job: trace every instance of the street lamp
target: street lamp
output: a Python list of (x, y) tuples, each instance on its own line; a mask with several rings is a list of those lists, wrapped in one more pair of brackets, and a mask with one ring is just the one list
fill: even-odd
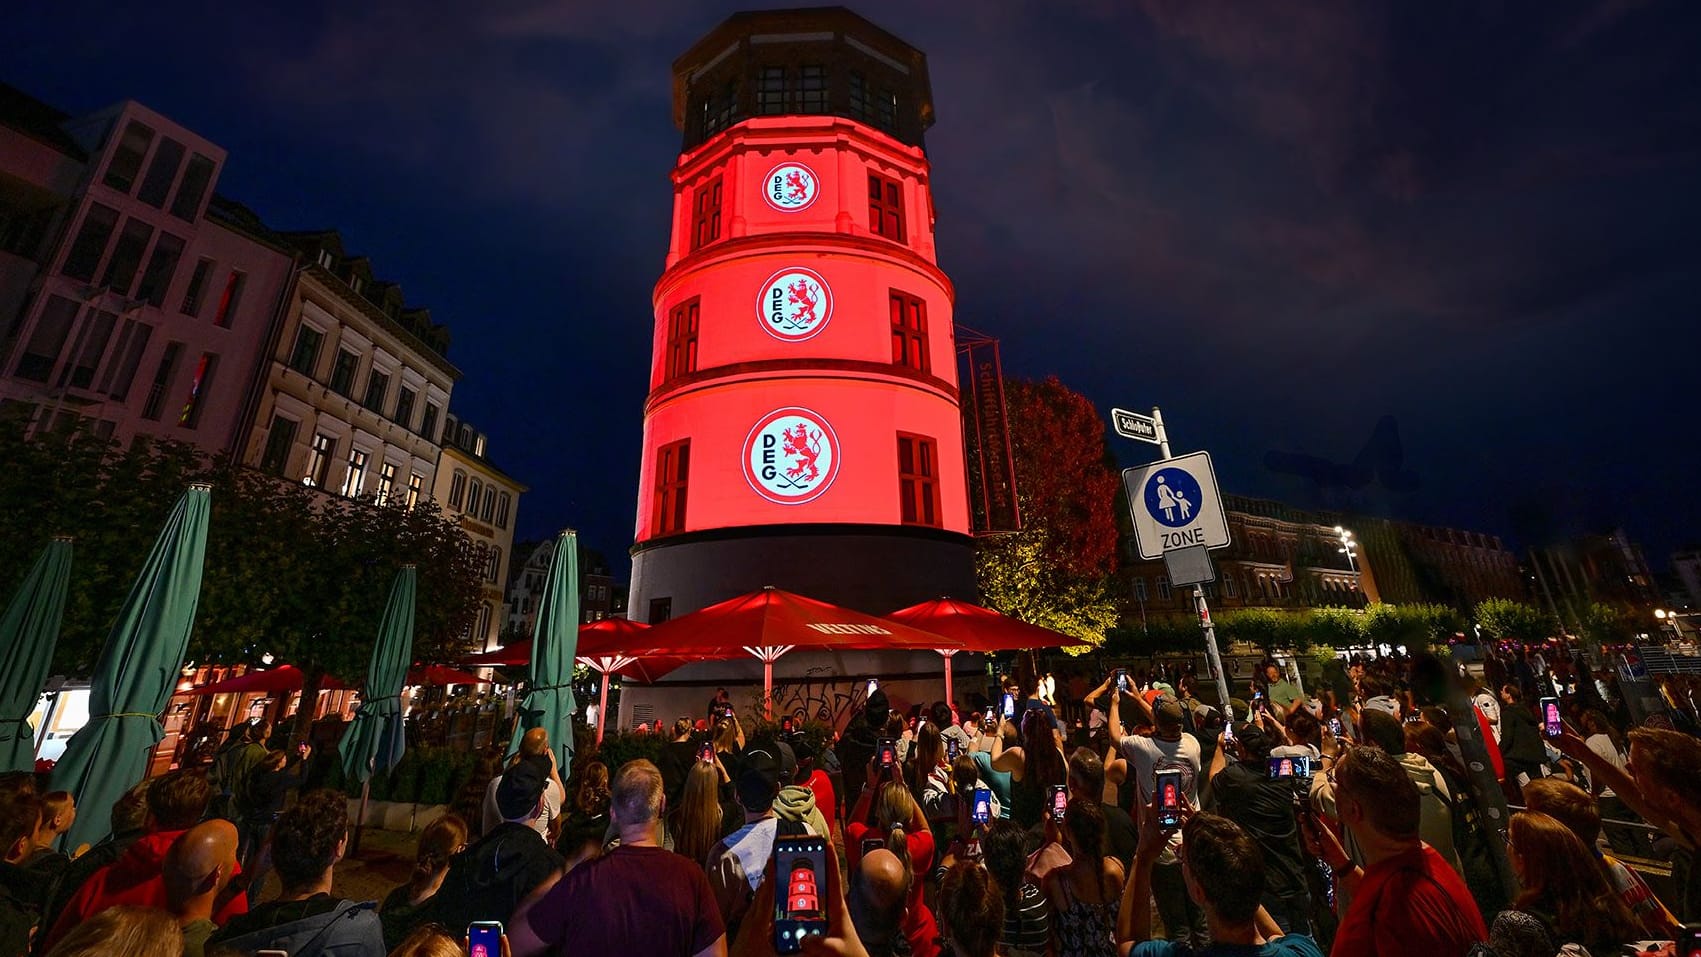
[(1349, 567), (1356, 575), (1356, 551), (1358, 544), (1354, 538), (1352, 532), (1340, 526), (1336, 526), (1334, 530), (1337, 534), (1342, 547), (1337, 550), (1346, 555), (1349, 562)]
[(1679, 621), (1680, 613), (1674, 610), (1654, 609), (1654, 616), (1671, 628), (1675, 640), (1681, 641), (1683, 637)]

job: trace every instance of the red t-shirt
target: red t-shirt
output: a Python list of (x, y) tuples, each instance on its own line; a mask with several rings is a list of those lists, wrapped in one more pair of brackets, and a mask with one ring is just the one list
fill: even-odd
[[(936, 957), (940, 952), (937, 942), (938, 932), (935, 920), (923, 899), (924, 881), (931, 870), (936, 847), (931, 832), (925, 830), (905, 834), (911, 868), (916, 878), (912, 881), (908, 908), (903, 925), (906, 937), (910, 941), (913, 957)], [(846, 848), (850, 868), (854, 869), (860, 866), (862, 840), (866, 837), (884, 837), (882, 830), (857, 820), (846, 826)]]
[(1330, 955), (1336, 957), (1463, 957), (1475, 944), (1487, 939), (1487, 930), (1476, 905), (1462, 879), (1435, 850), (1426, 845), (1367, 868), (1338, 929)]
[(530, 910), (526, 918), (532, 932), (549, 946), (550, 954), (656, 955), (660, 957), (689, 957), (703, 951), (726, 933), (709, 881), (700, 865), (663, 848), (622, 846), (565, 874)]
[(838, 816), (835, 792), (831, 780), (826, 773), (817, 768), (806, 781), (806, 785), (814, 795), (817, 808), (828, 822), (830, 827)]

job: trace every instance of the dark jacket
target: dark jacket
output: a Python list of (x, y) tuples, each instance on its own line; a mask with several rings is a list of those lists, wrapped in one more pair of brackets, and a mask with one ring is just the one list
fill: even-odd
[(292, 759), (283, 769), (267, 771), (256, 768), (249, 773), (246, 787), (238, 803), (239, 812), (250, 821), (269, 822), (282, 810), (288, 791), (301, 787), (304, 765), (297, 759)]
[(70, 862), (61, 874), (50, 903), (42, 917), (42, 933), (51, 928), (61, 912), (80, 888), (99, 870), (117, 862), (145, 833), (141, 828), (110, 835)]
[[(1546, 755), (1535, 714), (1531, 709), (1520, 703), (1503, 705), (1501, 712), (1501, 750), (1505, 760), (1519, 762), (1525, 765), (1536, 765), (1545, 761)], [(1509, 768), (1508, 776), (1516, 776)]]
[(564, 859), (533, 829), (525, 823), (504, 822), (452, 859), (442, 886), (427, 905), (421, 908), (419, 923), (431, 921), (450, 928), (462, 928), (475, 921), (499, 921), (507, 925), (521, 901), (540, 883), (564, 864)]
[(353, 902), (320, 894), (300, 901), (266, 903), (243, 915), (234, 918), (207, 940), (206, 948), (209, 952), (225, 947), (246, 955), (261, 949), (284, 950), (293, 957), (373, 957), (387, 953), (380, 921), (373, 902)]
[(843, 764), (842, 775), (844, 803), (847, 807), (852, 806), (865, 783), (868, 765), (877, 749), (880, 732), (869, 725), (865, 719), (860, 718), (851, 723), (837, 746), (837, 752)]

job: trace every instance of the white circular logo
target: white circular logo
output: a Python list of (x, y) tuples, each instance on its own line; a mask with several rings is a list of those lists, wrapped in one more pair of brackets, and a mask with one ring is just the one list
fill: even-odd
[(817, 272), (801, 267), (790, 267), (775, 273), (764, 284), (757, 303), (757, 311), (762, 327), (772, 335), (782, 340), (797, 342), (814, 337), (825, 327), (831, 317), (832, 295), (827, 283)]
[(838, 441), (832, 427), (817, 413), (801, 407), (786, 407), (771, 412), (758, 421), (746, 439), (743, 456), (744, 474), (752, 489), (769, 501), (784, 505), (799, 505), (813, 500), (826, 491), (836, 476), (839, 464)]
[(763, 183), (763, 196), (770, 206), (782, 212), (796, 212), (808, 208), (817, 198), (819, 191), (819, 183), (813, 171), (807, 166), (796, 163), (783, 163), (771, 169)]

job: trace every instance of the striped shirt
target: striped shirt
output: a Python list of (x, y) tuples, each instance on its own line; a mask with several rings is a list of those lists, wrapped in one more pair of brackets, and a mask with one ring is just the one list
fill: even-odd
[(1014, 907), (1007, 908), (1000, 944), (1011, 951), (1044, 953), (1049, 945), (1051, 934), (1051, 905), (1036, 885), (1025, 881), (1019, 890)]

